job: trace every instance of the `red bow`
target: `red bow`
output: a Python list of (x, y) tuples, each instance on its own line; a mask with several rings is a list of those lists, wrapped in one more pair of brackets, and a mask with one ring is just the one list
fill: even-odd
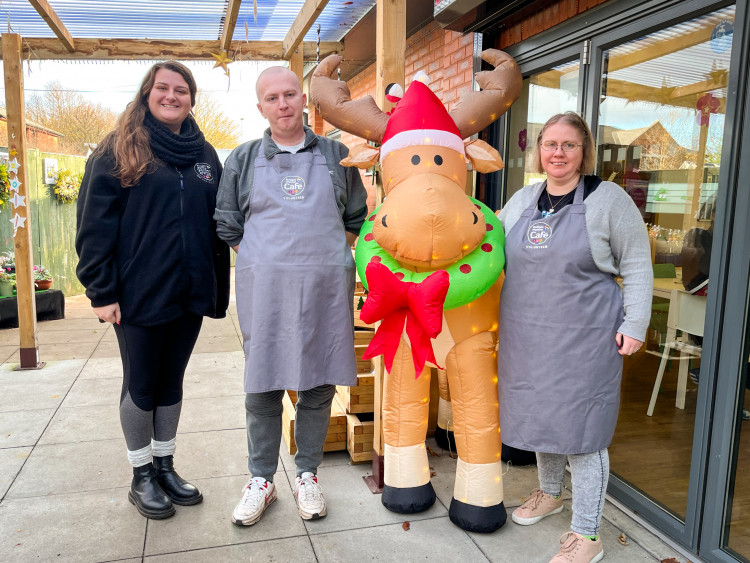
[(386, 369), (390, 373), (394, 358), (405, 326), (410, 341), (416, 377), (420, 375), (427, 360), (437, 365), (430, 338), (436, 338), (442, 329), (443, 306), (450, 283), (448, 273), (442, 270), (433, 273), (420, 283), (403, 282), (382, 263), (372, 262), (366, 266), (366, 276), (370, 292), (360, 313), (360, 320), (369, 324), (383, 320), (362, 359), (369, 359), (381, 354), (384, 355)]

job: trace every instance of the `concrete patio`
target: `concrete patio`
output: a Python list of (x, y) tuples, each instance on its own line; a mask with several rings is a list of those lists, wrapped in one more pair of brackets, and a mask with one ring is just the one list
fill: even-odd
[[(571, 516), (569, 490), (563, 513), (528, 528), (511, 523), (490, 535), (467, 533), (450, 523), (447, 515), (456, 461), (430, 441), (431, 448), (442, 455), (429, 457), (439, 501), (424, 514), (404, 516), (387, 511), (361, 478), (371, 472), (368, 464), (352, 465), (346, 452), (327, 453), (319, 474), (330, 512), (323, 520), (303, 522), (297, 514), (291, 487), (294, 477), (293, 458), (282, 450), (276, 480), (280, 495), (259, 524), (245, 529), (232, 525), (230, 517), (247, 477), (242, 379), (243, 357), (234, 303), (226, 319), (206, 321), (186, 374), (184, 404), (175, 459), (178, 471), (200, 487), (206, 500), (195, 507), (178, 507), (175, 517), (158, 522), (141, 517), (126, 498), (131, 476), (117, 414), (122, 372), (113, 329), (96, 321), (84, 296), (66, 298), (66, 319), (38, 324), (40, 357), (48, 364), (40, 371), (14, 371), (18, 361), (18, 329), (0, 330), (0, 485), (0, 561), (243, 561), (346, 562), (368, 560), (400, 561), (446, 561), (547, 562), (557, 551), (559, 536), (568, 530)], [(687, 559), (608, 501), (602, 531), (607, 562), (657, 562), (671, 557), (684, 563)], [(536, 467), (509, 467), (504, 477), (505, 503), (510, 512), (536, 484)], [(625, 533), (626, 546), (616, 538)]]

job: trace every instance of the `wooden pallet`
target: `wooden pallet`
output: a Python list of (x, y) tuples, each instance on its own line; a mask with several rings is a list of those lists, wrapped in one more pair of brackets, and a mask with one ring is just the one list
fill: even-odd
[(374, 425), (372, 413), (363, 413), (359, 414), (347, 414), (347, 451), (349, 452), (352, 463), (370, 462), (372, 460), (373, 448)]
[(352, 387), (342, 386), (337, 386), (336, 393), (343, 409), (347, 413), (372, 413), (374, 410), (374, 374), (357, 374), (358, 385)]
[[(323, 452), (338, 451), (346, 450), (346, 437), (347, 423), (346, 414), (340, 404), (335, 399), (332, 404), (330, 421), (328, 430), (323, 448)], [(282, 403), (283, 407), (282, 416), (282, 432), (289, 454), (295, 454), (297, 450), (294, 438), (294, 429), (296, 413), (294, 406), (296, 402), (296, 392), (285, 391)], [(293, 402), (291, 395), (295, 395)]]

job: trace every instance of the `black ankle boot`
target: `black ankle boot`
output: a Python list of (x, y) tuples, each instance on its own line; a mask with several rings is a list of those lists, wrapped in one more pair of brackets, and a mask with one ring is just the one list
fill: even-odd
[(146, 465), (133, 468), (133, 479), (128, 496), (129, 500), (143, 516), (153, 519), (164, 519), (174, 515), (175, 509), (170, 499), (161, 488), (157, 480), (154, 466), (151, 462)]
[(161, 457), (154, 457), (154, 465), (156, 469), (156, 474), (159, 484), (164, 491), (170, 498), (174, 504), (185, 506), (195, 505), (203, 501), (203, 497), (199, 490), (193, 485), (185, 481), (175, 472), (173, 464), (173, 455)]

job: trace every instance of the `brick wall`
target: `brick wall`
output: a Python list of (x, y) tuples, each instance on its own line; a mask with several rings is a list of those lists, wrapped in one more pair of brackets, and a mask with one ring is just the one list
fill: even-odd
[[(26, 130), (26, 143), (28, 149), (38, 149), (44, 152), (58, 152), (58, 137), (51, 135), (45, 131), (34, 128), (27, 125)], [(0, 122), (0, 146), (4, 147), (8, 147), (7, 123), (3, 118)]]
[[(428, 84), (440, 99), (451, 109), (457, 102), (462, 92), (471, 90), (473, 77), (473, 49), (474, 33), (465, 35), (440, 28), (434, 21), (407, 38), (405, 57), (405, 68), (406, 86), (410, 84), (415, 74), (422, 69), (429, 78)], [(368, 95), (375, 96), (375, 62), (366, 69), (347, 82), (353, 99), (358, 99)], [(334, 128), (320, 117), (312, 106), (309, 110), (309, 125), (319, 134), (325, 134)], [(375, 206), (375, 190), (370, 177), (362, 171), (364, 184), (368, 190), (368, 206), (371, 211)], [(362, 139), (341, 131), (341, 141), (349, 147), (363, 143)]]
[(495, 47), (499, 49), (504, 49), (548, 29), (609, 0), (559, 0), (552, 2), (545, 0), (534, 3), (514, 14), (502, 22), (503, 26), (497, 39)]

